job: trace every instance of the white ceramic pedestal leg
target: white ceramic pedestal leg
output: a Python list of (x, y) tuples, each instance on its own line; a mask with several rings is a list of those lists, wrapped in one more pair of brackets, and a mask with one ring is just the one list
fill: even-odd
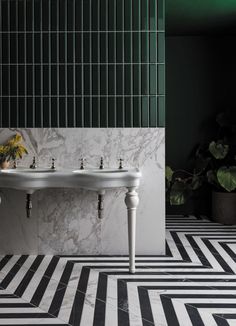
[(131, 274), (135, 273), (135, 248), (136, 228), (136, 209), (139, 203), (139, 199), (138, 194), (135, 187), (131, 188), (128, 188), (128, 192), (126, 194), (125, 201), (126, 207), (127, 205), (128, 217), (128, 230), (129, 250), (129, 270)]

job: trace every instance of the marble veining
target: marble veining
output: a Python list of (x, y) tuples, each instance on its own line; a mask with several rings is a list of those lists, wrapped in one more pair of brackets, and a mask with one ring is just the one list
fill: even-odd
[[(53, 156), (56, 160), (56, 167), (63, 168), (78, 168), (80, 158), (85, 156), (87, 167), (99, 167), (100, 156), (104, 156), (104, 167), (118, 167), (118, 157), (124, 158), (124, 166), (141, 168), (143, 176), (139, 190), (140, 202), (137, 213), (137, 254), (159, 254), (164, 253), (164, 207), (165, 203), (164, 176), (165, 155), (164, 150), (164, 128), (92, 129), (88, 128), (74, 129), (62, 128), (58, 129), (38, 128), (34, 129), (0, 129), (0, 144), (16, 132), (20, 132), (30, 153), (18, 164), (28, 166), (32, 161), (32, 156), (36, 156), (39, 167), (49, 167)], [(0, 254), (6, 254), (7, 249), (12, 253), (20, 253), (65, 254), (122, 254), (127, 253), (127, 225), (126, 208), (124, 204), (125, 189), (118, 189), (107, 192), (105, 198), (105, 216), (101, 222), (97, 217), (97, 197), (95, 192), (76, 189), (49, 189), (36, 192), (33, 196), (34, 204), (31, 221), (26, 220), (24, 210), (25, 202), (24, 195), (18, 191), (4, 190), (2, 198), (3, 203), (0, 207), (0, 213), (2, 226), (0, 230)], [(8, 249), (4, 247), (4, 242), (8, 237), (11, 245)], [(10, 230), (13, 222), (15, 231)], [(12, 203), (10, 208), (8, 202)]]

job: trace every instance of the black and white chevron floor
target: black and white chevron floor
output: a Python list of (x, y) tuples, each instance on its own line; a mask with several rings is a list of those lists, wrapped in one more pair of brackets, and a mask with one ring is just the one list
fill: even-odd
[(153, 325), (164, 326), (191, 326), (236, 325), (236, 226), (224, 226), (204, 220), (198, 220), (193, 217), (185, 217), (177, 216), (167, 218), (166, 244), (167, 250), (166, 256), (138, 256), (136, 261), (137, 265), (137, 272), (134, 276), (128, 273), (128, 257), (86, 256), (46, 256), (8, 255), (0, 257), (0, 325), (65, 325), (98, 326), (149, 326)]

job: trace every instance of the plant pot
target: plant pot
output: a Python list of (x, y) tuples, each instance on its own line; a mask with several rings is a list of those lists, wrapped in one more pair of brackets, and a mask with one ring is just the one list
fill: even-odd
[(0, 169), (8, 169), (10, 165), (10, 162), (8, 161), (4, 161), (0, 163)]
[(236, 224), (236, 193), (232, 193), (216, 192), (212, 191), (212, 219), (216, 222), (223, 224), (228, 225)]

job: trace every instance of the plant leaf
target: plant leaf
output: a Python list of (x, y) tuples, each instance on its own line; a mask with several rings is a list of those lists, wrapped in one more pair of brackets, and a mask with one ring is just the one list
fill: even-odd
[(166, 166), (165, 172), (165, 176), (168, 182), (170, 182), (172, 179), (173, 173), (174, 173), (172, 169), (168, 166)]
[(184, 182), (176, 181), (175, 182), (172, 187), (170, 193), (170, 204), (173, 205), (182, 205), (186, 202), (187, 194), (187, 187), (185, 183)]
[(217, 178), (219, 182), (219, 183), (223, 188), (229, 192), (234, 191), (236, 188), (236, 166), (233, 166), (229, 167), (222, 167), (218, 169), (217, 174)]
[(190, 186), (192, 190), (196, 190), (200, 188), (202, 185), (202, 177), (201, 179), (198, 175), (194, 175), (192, 179), (192, 181), (190, 185)]
[(224, 159), (228, 153), (229, 149), (229, 146), (227, 144), (223, 144), (222, 141), (218, 141), (217, 143), (214, 141), (212, 141), (209, 145), (209, 150), (211, 154), (212, 154), (215, 159)]

